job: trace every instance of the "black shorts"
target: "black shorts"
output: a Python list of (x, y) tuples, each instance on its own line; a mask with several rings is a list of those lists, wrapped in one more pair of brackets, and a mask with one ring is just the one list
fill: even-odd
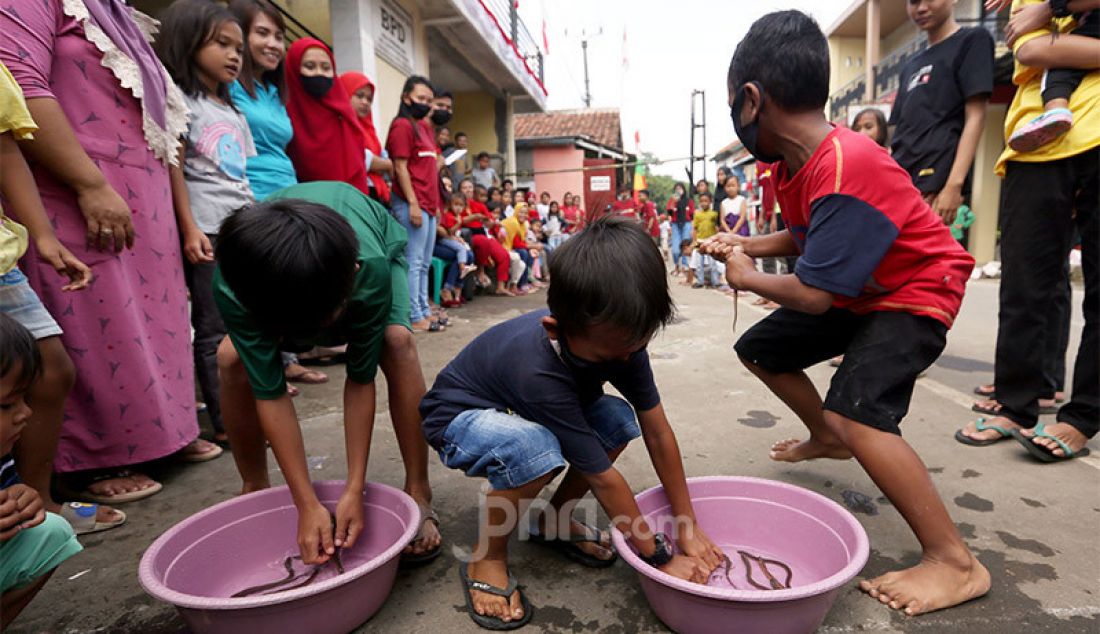
[(845, 310), (831, 309), (821, 316), (781, 308), (746, 331), (734, 347), (740, 357), (770, 372), (779, 373), (799, 371), (841, 354), (845, 358), (833, 377), (824, 405), (825, 409), (877, 429), (900, 435), (899, 422), (907, 414), (916, 378), (937, 359), (945, 347), (947, 327), (936, 319), (899, 312), (874, 312), (861, 316)]

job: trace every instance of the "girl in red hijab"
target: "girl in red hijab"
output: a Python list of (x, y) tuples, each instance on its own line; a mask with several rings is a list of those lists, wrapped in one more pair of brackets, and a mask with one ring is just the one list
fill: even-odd
[(293, 137), (287, 149), (300, 182), (327, 180), (347, 182), (370, 196), (365, 161), (365, 139), (356, 114), (352, 109), (343, 85), (335, 81), (335, 65), (332, 53), (325, 44), (315, 38), (302, 38), (292, 44), (287, 56), (286, 73), (288, 95), (286, 107), (293, 126)]
[(363, 131), (366, 149), (369, 153), (368, 180), (374, 196), (381, 201), (388, 204), (390, 197), (389, 187), (382, 175), (392, 171), (392, 162), (382, 156), (382, 146), (374, 125), (371, 108), (375, 94), (375, 85), (367, 76), (355, 71), (350, 71), (339, 75), (339, 82), (349, 97), (352, 108), (358, 117), (358, 121)]

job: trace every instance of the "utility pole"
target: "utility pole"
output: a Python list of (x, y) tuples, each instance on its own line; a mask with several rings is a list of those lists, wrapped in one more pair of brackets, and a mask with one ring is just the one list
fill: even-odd
[[(706, 179), (706, 162), (707, 158), (706, 143), (706, 121), (705, 90), (692, 90), (691, 99), (690, 156), (688, 165), (686, 169), (689, 182), (689, 186), (693, 187), (695, 183), (695, 163), (701, 163), (702, 171), (702, 178)], [(702, 129), (701, 146), (702, 154), (696, 155), (696, 131)], [(697, 118), (697, 107), (699, 107), (700, 116)]]
[[(602, 26), (594, 33), (590, 34), (583, 28), (581, 32), (581, 43), (583, 59), (584, 77), (584, 86), (585, 90), (584, 101), (586, 109), (591, 107), (591, 101), (590, 82), (588, 64), (588, 57), (587, 52), (589, 39), (598, 36), (602, 34)], [(569, 35), (567, 30), (566, 35)]]

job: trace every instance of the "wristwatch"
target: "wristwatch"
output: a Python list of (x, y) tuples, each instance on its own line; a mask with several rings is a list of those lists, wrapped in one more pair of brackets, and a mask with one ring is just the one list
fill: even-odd
[(1069, 0), (1049, 0), (1049, 4), (1053, 15), (1058, 18), (1064, 18), (1073, 15), (1068, 6)]
[(655, 549), (653, 554), (649, 557), (638, 555), (644, 562), (654, 567), (660, 567), (668, 563), (674, 557), (668, 536), (664, 533), (657, 533), (654, 537)]

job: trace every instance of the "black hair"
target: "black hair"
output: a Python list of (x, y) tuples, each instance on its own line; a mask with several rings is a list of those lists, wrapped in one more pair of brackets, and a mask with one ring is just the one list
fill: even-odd
[(668, 286), (667, 274), (662, 256), (650, 237), (636, 221), (620, 217), (606, 217), (596, 221), (556, 249), (550, 259), (549, 266), (554, 283), (549, 288), (548, 306), (564, 335), (582, 333), (594, 325), (607, 324), (624, 331), (632, 343), (645, 342), (660, 328), (670, 323), (674, 315), (674, 307)]
[(514, 181), (511, 179), (504, 179), (501, 184), (502, 189), (504, 184), (510, 184), (514, 186)]
[(879, 132), (878, 136), (874, 139), (877, 144), (885, 148), (887, 144), (888, 125), (886, 118), (883, 112), (879, 108), (869, 107), (858, 112), (852, 120), (853, 127), (865, 114), (870, 114), (874, 116)]
[(503, 190), (500, 188), (494, 186), (490, 186), (492, 187), (487, 188), (487, 194), (491, 197), (494, 193), (498, 194), (502, 194)]
[[(490, 190), (483, 186), (475, 183), (474, 187), (475, 193), (481, 192), (483, 191), (487, 193), (487, 195), (490, 191)], [(464, 180), (468, 180), (470, 179), (466, 179)]]
[(468, 135), (464, 132), (459, 132), (455, 133), (454, 137), (456, 140), (461, 137), (469, 138), (468, 137)]
[(417, 86), (421, 85), (425, 86), (433, 92), (434, 99), (434, 87), (426, 77), (419, 75), (413, 75), (408, 77), (403, 86), (401, 92), (401, 99), (397, 116), (412, 119), (409, 105), (404, 103), (404, 97), (412, 92)]
[(482, 151), (477, 154), (476, 159), (480, 161), (483, 158), (490, 158), (490, 156), (488, 152)]
[[(233, 0), (229, 5), (229, 9), (236, 17), (241, 26), (245, 47), (245, 51), (242, 68), (238, 79), (245, 90), (251, 97), (256, 98), (255, 83), (252, 54), (248, 41), (253, 22), (258, 14), (263, 14), (272, 20), (278, 29), (283, 32), (285, 38), (286, 30), (285, 21), (281, 13), (267, 0)], [(286, 101), (285, 52), (276, 69), (265, 71), (262, 75), (263, 82), (275, 87), (282, 103)]]
[(466, 196), (460, 191), (454, 191), (449, 195), (447, 204), (449, 208), (451, 202), (457, 199), (461, 199), (462, 201), (466, 202)]
[(680, 245), (680, 249), (681, 251), (691, 246), (692, 244), (692, 240), (690, 239), (685, 239), (681, 241)]
[[(200, 79), (195, 57), (204, 46), (215, 38), (221, 25), (228, 21), (240, 25), (237, 17), (225, 7), (210, 0), (176, 0), (162, 13), (160, 31), (155, 43), (155, 52), (173, 80), (187, 96), (198, 98), (205, 94), (206, 88)], [(232, 106), (228, 84), (218, 83), (215, 96)]]
[(701, 199), (705, 197), (713, 201), (713, 195), (709, 192), (702, 192), (698, 194), (697, 193), (697, 197)]
[(275, 336), (300, 336), (312, 334), (331, 322), (350, 296), (356, 275), (358, 246), (354, 231), (347, 220), (325, 205), (298, 199), (279, 199), (267, 201), (243, 208), (226, 219), (219, 232), (216, 257), (222, 277), (233, 293), (263, 331)]
[(437, 87), (433, 87), (434, 97), (435, 99), (448, 98), (452, 100), (454, 99), (453, 94), (451, 91)]
[(650, 196), (650, 191), (647, 189), (643, 188), (638, 191), (639, 194), (645, 194), (646, 196)]
[(817, 23), (810, 16), (794, 10), (769, 13), (753, 23), (748, 32), (738, 45), (730, 63), (727, 80), (730, 93), (736, 90), (749, 81), (759, 81), (766, 95), (782, 108), (793, 111), (822, 110), (828, 98), (830, 67), (827, 41)]
[(19, 373), (7, 387), (10, 392), (26, 391), (39, 377), (42, 369), (41, 357), (34, 337), (29, 330), (16, 320), (5, 313), (0, 313), (0, 377), (5, 377), (18, 365)]
[(692, 195), (689, 193), (689, 189), (684, 183), (676, 182), (673, 186), (673, 192), (674, 194), (678, 185), (684, 192), (677, 201), (676, 206), (678, 214), (686, 214), (688, 205)]

